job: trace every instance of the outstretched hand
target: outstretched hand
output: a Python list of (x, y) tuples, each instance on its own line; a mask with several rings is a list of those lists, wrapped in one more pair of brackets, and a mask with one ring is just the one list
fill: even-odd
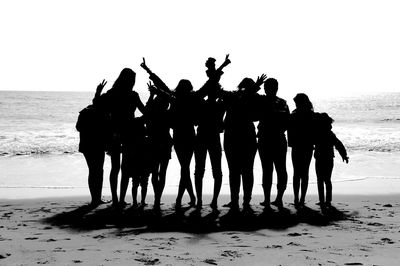
[(229, 58), (229, 54), (227, 54), (225, 58), (224, 64), (225, 66), (231, 63), (231, 62)]
[(139, 65), (148, 72), (149, 72), (149, 69), (147, 65), (146, 64), (144, 56), (143, 58), (143, 62)]
[(150, 80), (147, 84), (149, 92), (152, 94), (155, 94), (156, 93), (156, 89), (157, 89), (154, 84), (150, 83), (152, 82)]
[(107, 80), (106, 82), (104, 78), (103, 81), (97, 86), (96, 91), (97, 94), (100, 94), (107, 83)]
[(257, 77), (256, 85), (259, 86), (264, 83), (267, 78), (267, 75), (265, 74), (261, 74), (261, 76)]
[(345, 156), (347, 157), (342, 157), (344, 163), (345, 161), (347, 165), (349, 161), (349, 157)]

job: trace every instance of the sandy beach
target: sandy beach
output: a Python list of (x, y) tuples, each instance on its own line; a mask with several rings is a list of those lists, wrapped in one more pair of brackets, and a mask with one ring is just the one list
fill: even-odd
[[(315, 204), (317, 200), (316, 195), (308, 197), (307, 208), (298, 212), (285, 200), (285, 210), (265, 213), (258, 204), (253, 205), (254, 212), (242, 212), (238, 214), (229, 214), (227, 209), (221, 207), (218, 213), (206, 206), (199, 212), (184, 206), (180, 212), (175, 212), (172, 204), (174, 196), (166, 196), (160, 212), (153, 211), (150, 204), (142, 210), (134, 210), (128, 207), (122, 211), (115, 210), (108, 204), (102, 205), (94, 209), (87, 205), (88, 197), (49, 198), (24, 200), (2, 200), (0, 206), (0, 265), (58, 264), (65, 265), (77, 264), (90, 265), (395, 265), (399, 262), (400, 235), (399, 226), (400, 194), (367, 196), (363, 195), (351, 196), (341, 195), (335, 197), (334, 209), (323, 214)], [(253, 202), (258, 203), (262, 197), (255, 196)], [(222, 196), (220, 202), (227, 202), (227, 196)]]
[[(80, 264), (85, 265), (397, 265), (399, 260), (400, 237), (399, 220), (400, 202), (398, 168), (400, 156), (396, 153), (376, 156), (372, 153), (351, 154), (351, 163), (346, 165), (336, 160), (333, 181), (333, 209), (323, 214), (317, 205), (317, 193), (315, 176), (312, 162), (309, 190), (305, 209), (297, 212), (292, 204), (293, 197), (291, 177), (284, 198), (285, 209), (265, 213), (259, 204), (262, 200), (260, 182), (261, 170), (257, 160), (255, 167), (255, 182), (252, 203), (253, 212), (243, 212), (231, 214), (221, 206), (229, 201), (228, 172), (224, 161), (224, 175), (222, 193), (219, 199), (219, 212), (213, 212), (207, 205), (199, 212), (184, 205), (181, 211), (176, 212), (173, 207), (178, 180), (179, 167), (175, 157), (171, 161), (167, 176), (167, 186), (162, 200), (163, 204), (160, 212), (152, 210), (153, 194), (149, 185), (148, 206), (141, 210), (133, 210), (129, 205), (123, 210), (115, 210), (108, 204), (93, 208), (87, 205), (90, 199), (86, 182), (87, 169), (81, 154), (41, 156), (17, 156), (0, 158), (1, 169), (5, 170), (0, 181), (10, 185), (0, 187), (0, 265), (26, 265), (39, 264), (62, 265)], [(108, 160), (105, 164), (105, 173), (103, 194), (105, 200), (110, 200), (107, 174), (109, 170)], [(204, 180), (206, 194), (211, 193), (213, 183), (209, 167)], [(204, 204), (210, 203), (210, 195), (205, 195)], [(290, 163), (288, 159), (289, 177), (291, 173)], [(182, 202), (189, 201), (186, 194)], [(127, 201), (132, 201), (128, 192)], [(275, 185), (272, 192), (276, 193)]]

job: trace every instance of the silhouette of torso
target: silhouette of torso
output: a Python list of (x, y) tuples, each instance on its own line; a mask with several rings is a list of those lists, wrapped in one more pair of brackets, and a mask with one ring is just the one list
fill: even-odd
[(255, 139), (256, 135), (255, 131), (255, 127), (253, 123), (254, 114), (252, 111), (254, 104), (254, 95), (247, 95), (240, 91), (235, 92), (225, 92), (224, 102), (226, 107), (226, 114), (224, 122), (224, 128), (226, 134), (248, 139), (248, 138)]
[(187, 95), (183, 96), (178, 96), (171, 104), (170, 112), (171, 118), (171, 124), (174, 131), (174, 136), (178, 136), (180, 137), (187, 138), (194, 137), (195, 133), (194, 128), (196, 121), (197, 114), (196, 113), (196, 108), (199, 104), (199, 100), (196, 95), (192, 92)]
[(301, 111), (301, 112), (295, 109), (290, 116), (289, 124), (288, 137), (288, 143), (290, 147), (295, 147), (312, 148), (314, 143), (314, 111)]
[(315, 146), (314, 157), (317, 158), (334, 158), (334, 148), (336, 148), (340, 154), (344, 157), (346, 157), (346, 151), (343, 144), (342, 143), (331, 130), (321, 130), (316, 133), (318, 133), (315, 138)]
[(218, 134), (223, 131), (223, 118), (225, 111), (223, 102), (219, 100), (218, 101), (214, 100), (202, 100), (198, 123), (197, 134), (200, 134), (204, 136), (208, 136)]
[(161, 96), (157, 96), (154, 100), (148, 102), (146, 106), (147, 125), (147, 129), (148, 135), (152, 142), (156, 142), (157, 144), (161, 144), (170, 145), (172, 140), (170, 134), (170, 121), (169, 112), (167, 108), (162, 108), (164, 107), (160, 106), (164, 104), (159, 101), (164, 101), (158, 97)]
[(259, 112), (260, 117), (257, 136), (264, 141), (276, 142), (278, 140), (285, 140), (285, 134), (284, 134), (287, 129), (289, 120), (289, 109), (286, 103), (286, 101), (278, 97), (270, 97), (263, 95), (259, 95), (257, 101), (258, 101), (257, 105), (260, 110)]
[(108, 127), (107, 121), (108, 122), (106, 114), (99, 106), (95, 105), (90, 105), (84, 109), (80, 112), (76, 126), (76, 128), (80, 133), (80, 137), (79, 150), (80, 152), (105, 151), (105, 146)]

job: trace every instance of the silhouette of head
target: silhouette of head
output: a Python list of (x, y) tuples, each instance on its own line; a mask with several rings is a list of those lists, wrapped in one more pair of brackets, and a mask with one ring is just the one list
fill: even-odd
[(112, 88), (113, 89), (118, 91), (119, 92), (127, 92), (132, 91), (133, 87), (135, 84), (136, 73), (131, 69), (129, 68), (124, 68), (116, 80)]
[(176, 88), (175, 89), (175, 95), (178, 97), (188, 95), (193, 89), (193, 87), (190, 81), (185, 79), (181, 79), (183, 80), (180, 80)]
[(239, 91), (243, 91), (248, 89), (252, 87), (253, 85), (254, 87), (255, 82), (250, 78), (246, 78), (248, 77), (244, 78), (239, 84), (238, 87)]
[(313, 111), (313, 106), (307, 95), (303, 93), (298, 93), (293, 99), (296, 105), (296, 109), (302, 111)]
[(276, 79), (272, 78), (268, 78), (264, 83), (264, 90), (266, 95), (269, 96), (276, 96), (278, 89), (278, 81)]
[(210, 57), (209, 57), (206, 62), (205, 65), (208, 69), (215, 69), (215, 64), (216, 60), (214, 58)]
[(333, 118), (332, 118), (326, 113), (320, 113), (318, 116), (318, 123), (320, 128), (324, 130), (328, 130), (332, 129), (332, 123), (334, 122)]

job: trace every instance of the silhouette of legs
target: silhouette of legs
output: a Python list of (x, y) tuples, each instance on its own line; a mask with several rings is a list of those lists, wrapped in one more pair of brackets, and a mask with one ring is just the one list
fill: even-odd
[(99, 204), (102, 202), (101, 200), (103, 180), (103, 167), (104, 163), (105, 155), (104, 151), (95, 151), (93, 152), (85, 152), (84, 154), (88, 167), (89, 172), (88, 177), (88, 183), (89, 189), (91, 196), (91, 204)]
[(258, 147), (260, 159), (262, 164), (263, 172), (263, 185), (264, 195), (265, 199), (262, 205), (267, 207), (270, 203), (270, 198), (273, 176), (273, 165), (277, 173), (277, 196), (273, 204), (279, 207), (281, 207), (283, 203), (283, 195), (286, 189), (287, 183), (286, 158), (287, 149), (287, 145), (286, 140), (276, 143), (266, 143), (264, 140), (260, 139)]
[(176, 139), (174, 134), (174, 145), (177, 157), (181, 167), (181, 176), (179, 184), (178, 193), (176, 201), (176, 205), (179, 207), (181, 203), (184, 192), (187, 190), (190, 197), (190, 205), (194, 205), (196, 200), (193, 190), (192, 184), (190, 176), (190, 164), (194, 151), (194, 143), (193, 139), (189, 139), (190, 137), (186, 139), (180, 140), (182, 139)]
[(133, 176), (132, 179), (132, 187), (131, 191), (132, 197), (132, 205), (134, 208), (138, 206), (137, 199), (137, 194), (140, 181), (140, 177), (138, 176)]
[[(304, 205), (306, 193), (307, 192), (309, 175), (309, 166), (312, 158), (313, 148), (305, 148), (293, 147), (292, 150), (293, 176), (294, 201), (296, 206), (300, 205)], [(299, 201), (299, 191), (301, 185), (301, 196)]]
[[(333, 169), (334, 163), (333, 158), (317, 158), (315, 161), (315, 166), (317, 178), (318, 190), (320, 206), (326, 205), (330, 205), (332, 200), (332, 188), (331, 177)], [(324, 193), (324, 184), (326, 188), (326, 198), (325, 200)]]
[(224, 149), (228, 165), (229, 171), (229, 180), (230, 192), (231, 200), (229, 204), (232, 209), (237, 209), (239, 205), (240, 179), (241, 175), (240, 154), (235, 147), (235, 145), (231, 145), (236, 141), (233, 139), (231, 139), (229, 135), (225, 133), (224, 144)]
[(275, 200), (275, 202), (282, 203), (283, 195), (285, 191), (286, 190), (288, 177), (286, 169), (286, 160), (287, 148), (286, 141), (284, 147), (280, 147), (276, 154), (277, 156), (274, 160), (275, 169), (277, 173), (277, 196)]
[(147, 174), (143, 174), (140, 178), (141, 194), (141, 205), (144, 206), (146, 205), (145, 200), (147, 195), (148, 181), (148, 176)]
[(270, 203), (270, 197), (272, 184), (273, 172), (273, 157), (271, 153), (272, 153), (265, 144), (260, 144), (263, 142), (259, 141), (259, 147), (258, 145), (259, 154), (262, 166), (263, 173), (262, 176), (262, 184), (264, 195), (264, 201), (262, 205), (266, 207), (269, 207)]
[(197, 198), (197, 206), (201, 207), (202, 203), (202, 186), (205, 169), (206, 162), (207, 148), (205, 141), (201, 136), (197, 135), (196, 138), (196, 145), (194, 154), (195, 156), (195, 170), (194, 174), (195, 178), (195, 186)]
[(210, 144), (208, 149), (209, 153), (212, 170), (214, 181), (213, 197), (211, 203), (211, 207), (216, 208), (218, 203), (218, 199), (222, 184), (222, 169), (221, 165), (222, 155), (222, 150), (219, 132), (218, 134), (215, 138)]
[(225, 132), (224, 147), (229, 169), (229, 177), (231, 196), (230, 206), (237, 209), (238, 205), (241, 178), (242, 176), (243, 188), (243, 205), (247, 207), (250, 203), (254, 181), (253, 169), (255, 156), (257, 149), (256, 138), (243, 138), (243, 136), (231, 135), (230, 132)]
[(160, 162), (156, 162), (153, 167), (152, 176), (152, 182), (154, 193), (155, 201), (154, 199), (154, 204), (156, 208), (160, 206), (161, 201), (161, 197), (165, 186), (166, 174), (167, 168), (169, 163), (169, 159), (164, 159)]
[(202, 205), (202, 183), (204, 175), (205, 169), (207, 151), (208, 151), (212, 168), (214, 183), (213, 198), (211, 204), (213, 208), (217, 208), (217, 202), (219, 194), (222, 184), (222, 172), (221, 168), (222, 150), (221, 146), (219, 133), (216, 133), (216, 135), (207, 137), (199, 135), (196, 136), (195, 163), (195, 184), (198, 201), (197, 205), (200, 206)]
[(242, 172), (243, 192), (243, 206), (245, 207), (249, 207), (252, 195), (252, 191), (254, 183), (254, 175), (253, 173), (254, 161), (257, 150), (257, 148), (255, 140), (255, 138), (253, 143), (248, 143), (246, 146), (242, 147), (243, 152), (242, 153), (242, 169), (241, 174)]
[(117, 188), (118, 184), (118, 176), (120, 169), (121, 165), (120, 164), (120, 152), (118, 151), (113, 151), (115, 152), (111, 152), (111, 161), (110, 180), (110, 185), (112, 197), (112, 201), (114, 206), (118, 204)]
[(132, 162), (132, 155), (124, 152), (122, 155), (121, 174), (120, 192), (120, 196), (119, 203), (121, 204), (125, 204), (125, 198), (129, 182), (129, 179), (132, 175), (133, 180), (135, 179), (133, 175), (132, 170), (130, 165)]

